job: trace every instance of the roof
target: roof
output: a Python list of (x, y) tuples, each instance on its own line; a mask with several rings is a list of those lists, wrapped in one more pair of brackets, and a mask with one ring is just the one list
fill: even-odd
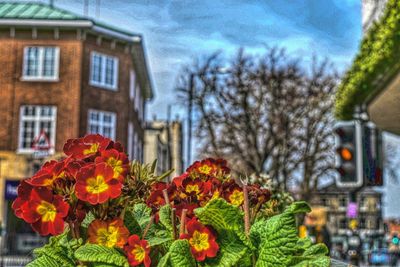
[(39, 2), (0, 2), (0, 26), (6, 26), (23, 27), (27, 26), (44, 27), (77, 27), (86, 29), (127, 42), (134, 44), (136, 49), (132, 53), (135, 64), (140, 64), (143, 68), (138, 70), (143, 82), (143, 88), (145, 92), (145, 97), (149, 99), (153, 98), (153, 88), (145, 53), (143, 45), (142, 35), (124, 30), (102, 22), (97, 21), (87, 17), (81, 16), (65, 10)]
[(400, 70), (400, 40), (399, 36), (400, 28), (400, 1), (396, 0), (389, 0), (387, 4), (384, 12), (380, 19), (372, 25), (370, 29), (364, 37), (361, 43), (359, 51), (352, 65), (342, 80), (336, 95), (335, 112), (336, 118), (345, 120), (351, 119), (356, 105), (367, 104), (373, 100), (375, 96), (381, 92)]

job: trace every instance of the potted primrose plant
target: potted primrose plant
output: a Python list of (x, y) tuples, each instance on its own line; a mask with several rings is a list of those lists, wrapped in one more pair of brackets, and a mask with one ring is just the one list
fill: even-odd
[(18, 197), (12, 205), (16, 216), (29, 223), (35, 231), (44, 236), (51, 235), (49, 243), (34, 250), (34, 259), (28, 266), (46, 266), (91, 266), (95, 267), (116, 266), (169, 266), (173, 267), (218, 266), (330, 266), (327, 247), (322, 244), (313, 245), (309, 239), (298, 237), (295, 214), (309, 212), (311, 208), (304, 202), (294, 202), (281, 213), (272, 215), (267, 211), (271, 206), (270, 191), (257, 184), (238, 183), (230, 172), (225, 160), (208, 158), (194, 163), (180, 176), (169, 182), (164, 182), (171, 172), (159, 176), (155, 175), (156, 164), (142, 165), (137, 162), (130, 162), (120, 143), (111, 140), (100, 135), (88, 135), (81, 138), (67, 140), (64, 148), (65, 158), (58, 161), (49, 161), (33, 176), (21, 182), (18, 188)]

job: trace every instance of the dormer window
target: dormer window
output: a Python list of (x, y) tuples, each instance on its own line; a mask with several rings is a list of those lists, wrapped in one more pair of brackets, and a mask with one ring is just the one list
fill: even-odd
[(51, 46), (29, 46), (24, 48), (24, 52), (23, 73), (22, 80), (35, 81), (58, 81), (59, 75), (59, 48)]

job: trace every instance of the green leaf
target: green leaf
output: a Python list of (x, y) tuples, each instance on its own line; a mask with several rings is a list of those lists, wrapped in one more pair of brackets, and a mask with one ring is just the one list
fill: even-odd
[(151, 214), (151, 210), (146, 204), (142, 203), (137, 203), (139, 204), (135, 204), (132, 211), (134, 216), (136, 220), (139, 224), (142, 230), (144, 229), (150, 220)]
[(261, 220), (252, 226), (251, 233), (251, 238), (255, 243), (258, 248), (259, 253), (256, 265), (258, 267), (265, 267), (274, 266), (281, 267), (290, 266), (293, 257), (297, 250), (296, 246), (298, 238), (297, 233), (297, 229), (295, 219), (295, 214), (309, 211), (310, 209), (306, 202), (296, 202), (291, 205), (281, 214), (274, 216), (267, 220)]
[(92, 212), (88, 212), (85, 217), (81, 224), (82, 227), (87, 228), (88, 228), (90, 224), (95, 218), (95, 217)]
[(86, 262), (90, 262), (98, 264), (102, 263), (103, 264), (109, 264), (118, 266), (125, 267), (129, 266), (128, 262), (124, 255), (123, 255), (116, 249), (94, 244), (86, 244), (78, 248), (75, 252), (75, 256), (78, 260)]
[[(36, 258), (35, 262), (40, 262), (38, 263), (46, 262), (55, 262), (59, 265), (60, 264), (67, 267), (71, 266), (71, 267), (75, 266), (75, 260), (73, 256), (73, 247), (68, 243), (77, 242), (79, 241), (75, 240), (68, 241), (68, 229), (65, 232), (57, 236), (53, 236), (49, 239), (49, 243), (44, 246), (40, 248), (35, 249), (33, 252)], [(42, 265), (45, 266), (47, 265)]]
[(126, 210), (124, 218), (124, 224), (127, 228), (131, 234), (136, 234), (140, 236), (142, 235), (142, 230), (137, 220), (136, 219), (135, 214), (133, 209), (130, 209)]
[(170, 254), (168, 253), (166, 253), (160, 260), (158, 263), (157, 267), (170, 267), (171, 265), (169, 260), (170, 258)]
[[(247, 254), (248, 250), (247, 246), (241, 241), (233, 230), (223, 230), (218, 233), (217, 242), (219, 244), (220, 250), (216, 257), (211, 259), (206, 259), (206, 266), (214, 267), (221, 266), (227, 267), (231, 266), (235, 266)], [(239, 265), (243, 267), (250, 265), (243, 265)]]
[(168, 236), (169, 237), (163, 237), (153, 236), (148, 238), (146, 235), (147, 242), (148, 241), (150, 246), (153, 247), (159, 245), (160, 245), (173, 241), (172, 237)]
[(165, 205), (161, 207), (159, 211), (159, 220), (162, 225), (168, 230), (172, 233), (172, 228), (173, 230), (172, 223), (172, 211), (170, 205)]
[(321, 243), (313, 245), (306, 249), (304, 253), (303, 252), (303, 256), (321, 255), (326, 255), (330, 252), (329, 251), (326, 245)]
[(202, 223), (206, 225), (212, 225), (217, 232), (221, 230), (228, 229), (236, 230), (244, 233), (244, 229), (243, 212), (236, 206), (227, 203), (224, 199), (218, 198), (210, 201), (204, 207), (195, 209), (195, 213)]
[(289, 266), (300, 267), (329, 267), (331, 263), (331, 261), (329, 257), (325, 256), (314, 257), (310, 256), (294, 256), (292, 262), (293, 263)]
[[(31, 262), (26, 265), (28, 267), (56, 267), (60, 266), (60, 263), (56, 260), (53, 258), (44, 255), (37, 258)], [(72, 266), (74, 266), (73, 264)]]
[(195, 261), (191, 253), (189, 244), (188, 240), (182, 239), (178, 240), (175, 240), (172, 244), (169, 250), (170, 259), (171, 265), (173, 267), (195, 267), (196, 265)]

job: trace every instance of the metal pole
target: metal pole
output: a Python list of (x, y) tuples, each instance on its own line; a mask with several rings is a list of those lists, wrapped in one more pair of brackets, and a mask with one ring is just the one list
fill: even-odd
[(189, 95), (188, 114), (188, 131), (187, 150), (187, 165), (188, 167), (191, 163), (191, 154), (192, 134), (192, 116), (193, 102), (194, 84), (193, 86), (194, 74), (192, 73), (190, 73), (189, 82), (189, 89), (188, 93)]

